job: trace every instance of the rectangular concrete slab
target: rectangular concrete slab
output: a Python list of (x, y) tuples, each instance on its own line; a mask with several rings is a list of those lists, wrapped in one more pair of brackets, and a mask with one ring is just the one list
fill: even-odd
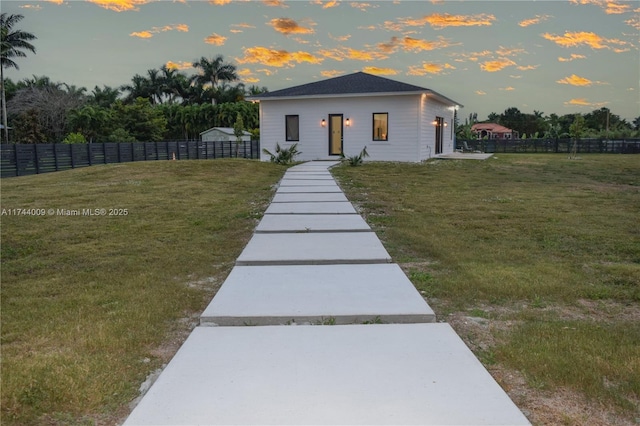
[(282, 179), (279, 184), (281, 187), (286, 186), (330, 186), (337, 185), (333, 179), (311, 179), (313, 180), (305, 179)]
[(343, 202), (302, 202), (280, 203), (271, 203), (264, 213), (266, 214), (356, 214), (356, 211), (350, 202), (345, 201)]
[(320, 324), (327, 321), (337, 324), (360, 324), (366, 321), (388, 323), (418, 323), (435, 322), (435, 314), (397, 264), (373, 264), (369, 265), (305, 265), (283, 266), (236, 266), (201, 316), (201, 325), (238, 326), (249, 325), (274, 325), (291, 323), (304, 324)]
[(268, 214), (263, 216), (255, 231), (257, 233), (280, 232), (342, 232), (346, 231), (353, 232), (367, 232), (372, 230), (360, 215), (316, 215), (312, 214), (294, 215), (272, 215)]
[(348, 202), (348, 200), (343, 193), (288, 193), (290, 194), (280, 193), (274, 196), (271, 203), (280, 203), (303, 202)]
[(316, 169), (327, 169), (340, 163), (339, 161), (312, 161), (308, 162), (294, 166), (287, 170), (293, 170)]
[(365, 425), (498, 425), (525, 426), (529, 422), (449, 325), (436, 324), (232, 327), (197, 327), (126, 421), (124, 425)]
[(339, 193), (343, 192), (337, 184), (331, 184), (333, 185), (313, 186), (279, 186), (276, 192), (279, 193), (320, 193), (322, 192), (327, 193), (334, 192)]
[(282, 179), (283, 181), (302, 180), (329, 180), (334, 181), (333, 177), (328, 173), (324, 174), (312, 173), (305, 173), (300, 172), (296, 173), (287, 173)]
[(328, 264), (348, 264), (391, 263), (391, 258), (374, 232), (342, 233), (295, 233), (279, 234), (271, 233), (254, 235), (236, 261), (236, 265), (242, 266), (261, 265)]

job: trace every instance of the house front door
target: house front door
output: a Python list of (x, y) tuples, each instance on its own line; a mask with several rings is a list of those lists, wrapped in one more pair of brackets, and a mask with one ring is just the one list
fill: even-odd
[(343, 114), (329, 114), (329, 155), (338, 155), (342, 154), (343, 150)]
[(442, 154), (443, 150), (443, 144), (444, 122), (444, 118), (440, 117), (436, 117), (435, 138), (435, 155)]

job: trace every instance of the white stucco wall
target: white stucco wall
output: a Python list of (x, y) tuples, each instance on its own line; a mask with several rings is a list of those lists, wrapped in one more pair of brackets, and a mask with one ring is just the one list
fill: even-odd
[[(346, 156), (357, 155), (366, 145), (370, 161), (398, 161), (415, 162), (424, 160), (434, 155), (435, 130), (432, 123), (436, 115), (444, 117), (450, 127), (453, 111), (445, 105), (425, 96), (414, 94), (408, 95), (349, 97), (276, 100), (260, 100), (260, 124), (261, 146), (274, 153), (276, 143), (285, 148), (297, 142), (286, 142), (285, 137), (285, 115), (298, 115), (300, 128), (298, 146), (298, 150), (302, 152), (296, 159), (301, 160), (319, 160), (336, 159), (339, 157), (329, 155), (329, 114), (343, 114), (343, 120), (350, 119), (350, 126), (343, 125), (343, 149)], [(388, 141), (373, 141), (373, 113), (388, 113)], [(444, 134), (443, 152), (451, 152), (453, 147), (448, 127)], [(270, 157), (262, 152), (261, 159), (267, 161)], [(326, 127), (320, 126), (323, 118), (326, 122)]]

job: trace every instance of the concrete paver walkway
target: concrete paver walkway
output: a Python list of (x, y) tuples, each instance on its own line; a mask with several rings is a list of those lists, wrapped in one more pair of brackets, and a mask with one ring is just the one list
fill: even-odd
[(448, 324), (436, 324), (433, 312), (397, 264), (393, 264), (382, 244), (363, 219), (356, 213), (328, 172), (332, 162), (310, 162), (288, 169), (273, 200), (223, 286), (201, 316), (201, 322), (126, 421), (125, 425), (245, 424), (304, 425), (526, 425), (530, 424)]

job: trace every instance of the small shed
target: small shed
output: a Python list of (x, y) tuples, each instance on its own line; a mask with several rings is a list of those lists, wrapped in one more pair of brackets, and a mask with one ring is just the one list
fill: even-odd
[[(236, 137), (233, 128), (225, 127), (214, 127), (200, 133), (201, 139), (202, 142), (211, 141), (231, 141), (235, 142), (237, 138)], [(252, 135), (247, 131), (243, 131), (242, 141), (249, 142)]]
[[(342, 154), (348, 156), (356, 155), (366, 147), (372, 161), (395, 161), (418, 162), (435, 156), (452, 153), (455, 145), (454, 125), (456, 112), (462, 105), (430, 89), (361, 72), (355, 73), (262, 94), (247, 99), (260, 102), (260, 121), (261, 147), (273, 152), (277, 144), (285, 148), (297, 143), (300, 154), (297, 160), (338, 160)], [(262, 153), (261, 159), (268, 162), (269, 156)]]

